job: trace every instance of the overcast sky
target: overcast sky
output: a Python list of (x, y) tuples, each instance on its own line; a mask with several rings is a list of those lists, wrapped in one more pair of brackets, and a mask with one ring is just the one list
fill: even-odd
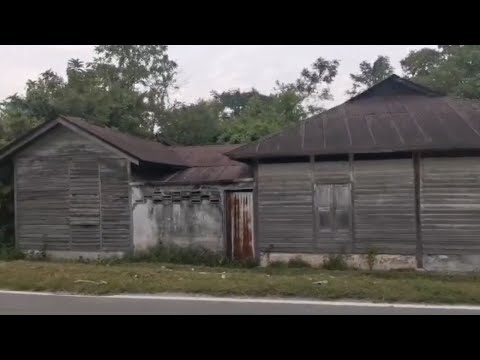
[[(330, 60), (335, 59), (340, 60), (339, 74), (331, 87), (335, 100), (324, 105), (329, 107), (346, 100), (345, 92), (352, 85), (348, 74), (358, 71), (358, 65), (362, 60), (373, 61), (379, 54), (389, 56), (397, 74), (401, 76), (400, 60), (411, 50), (434, 45), (170, 45), (169, 54), (179, 65), (178, 83), (181, 89), (173, 96), (180, 101), (192, 102), (200, 98), (208, 97), (212, 90), (220, 91), (237, 88), (246, 90), (254, 87), (261, 92), (269, 93), (273, 88), (276, 80), (287, 82), (295, 80), (304, 67), (308, 67), (320, 56)], [(23, 93), (26, 81), (34, 78), (47, 69), (51, 69), (64, 77), (67, 61), (71, 58), (78, 58), (84, 61), (90, 61), (93, 57), (93, 45), (0, 45), (0, 100), (16, 92)]]

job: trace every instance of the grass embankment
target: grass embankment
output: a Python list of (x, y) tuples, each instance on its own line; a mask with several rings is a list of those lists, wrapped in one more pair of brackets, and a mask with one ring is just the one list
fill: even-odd
[(260, 268), (246, 269), (222, 267), (205, 267), (178, 265), (143, 263), (94, 264), (30, 261), (19, 261), (0, 262), (0, 289), (31, 291), (45, 291), (90, 294), (147, 293), (179, 293), (204, 294), (222, 296), (245, 296), (296, 297), (320, 299), (350, 299), (395, 302), (454, 303), (480, 304), (480, 277), (475, 275), (446, 275), (409, 272), (384, 272), (334, 271), (306, 268)]

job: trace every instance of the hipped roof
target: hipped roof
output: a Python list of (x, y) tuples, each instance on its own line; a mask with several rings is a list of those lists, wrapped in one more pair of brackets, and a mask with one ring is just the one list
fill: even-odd
[(393, 74), (390, 77), (344, 103), (283, 131), (238, 148), (226, 154), (235, 159), (252, 159), (290, 157), (310, 155), (395, 152), (425, 150), (480, 149), (480, 101), (445, 96)]

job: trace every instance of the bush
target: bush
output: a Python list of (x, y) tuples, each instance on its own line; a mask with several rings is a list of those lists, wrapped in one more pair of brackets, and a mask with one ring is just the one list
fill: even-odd
[(215, 267), (216, 266), (226, 266), (250, 268), (258, 266), (258, 262), (254, 259), (236, 260), (232, 260), (228, 258), (223, 254), (206, 248), (199, 245), (193, 245), (184, 247), (173, 244), (162, 244), (146, 253), (133, 255), (120, 261), (133, 262), (147, 262), (170, 263)]
[(287, 266), (290, 268), (310, 268), (311, 266), (308, 262), (304, 261), (301, 257), (294, 257), (288, 261)]
[(4, 261), (8, 261), (24, 259), (25, 258), (25, 254), (11, 245), (0, 245), (0, 260)]
[(340, 255), (329, 255), (328, 259), (324, 260), (323, 268), (329, 270), (347, 270), (348, 267), (345, 259), (344, 256)]

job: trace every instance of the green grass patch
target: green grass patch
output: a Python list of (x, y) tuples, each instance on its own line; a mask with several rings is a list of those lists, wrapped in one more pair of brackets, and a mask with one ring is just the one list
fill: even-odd
[(12, 290), (66, 292), (71, 293), (94, 294), (143, 293), (177, 293), (206, 294), (220, 296), (247, 296), (296, 297), (318, 299), (349, 299), (394, 302), (446, 303), (480, 304), (480, 278), (476, 275), (449, 275), (402, 272), (331, 271), (322, 269), (281, 267), (256, 268), (212, 267), (139, 262), (135, 263), (95, 263), (20, 261), (0, 262), (0, 288)]

